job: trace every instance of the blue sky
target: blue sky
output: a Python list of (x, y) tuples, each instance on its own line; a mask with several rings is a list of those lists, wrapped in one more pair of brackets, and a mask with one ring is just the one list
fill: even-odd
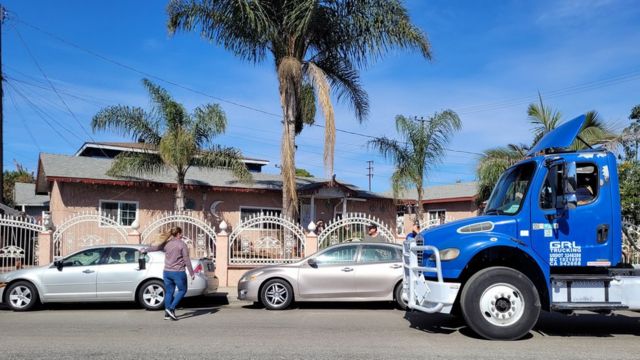
[[(509, 143), (529, 143), (532, 136), (525, 109), (541, 91), (546, 103), (560, 110), (566, 119), (594, 109), (615, 129), (624, 128), (631, 108), (640, 101), (640, 7), (635, 0), (481, 1), (413, 0), (405, 1), (414, 22), (428, 34), (433, 47), (434, 61), (428, 62), (411, 52), (395, 51), (361, 72), (362, 82), (369, 95), (371, 110), (368, 120), (358, 124), (347, 104), (336, 102), (337, 128), (369, 135), (395, 137), (394, 116), (426, 116), (449, 108), (459, 113), (464, 126), (451, 143), (445, 161), (432, 170), (427, 183), (434, 185), (473, 180), (477, 154), (488, 148)], [(272, 161), (265, 171), (277, 173), (281, 128), (278, 118), (228, 103), (234, 102), (277, 114), (281, 112), (273, 64), (269, 61), (257, 65), (241, 61), (221, 48), (201, 39), (196, 33), (180, 33), (170, 38), (166, 30), (165, 1), (3, 0), (10, 16), (3, 26), (3, 64), (5, 76), (5, 142), (4, 169), (12, 169), (14, 160), (35, 171), (39, 152), (72, 154), (86, 141), (113, 141), (128, 140), (111, 133), (90, 133), (90, 118), (102, 107), (118, 104), (148, 107), (148, 97), (140, 82), (142, 75), (94, 56), (69, 44), (73, 44), (114, 61), (215, 97), (209, 97), (158, 81), (190, 109), (204, 103), (219, 102), (230, 120), (227, 132), (216, 139), (217, 143), (238, 147), (248, 156)], [(374, 160), (373, 191), (388, 191), (393, 165), (366, 148), (367, 137), (337, 133), (335, 172), (340, 180), (368, 188), (367, 160)], [(323, 128), (306, 128), (298, 138), (297, 165), (317, 176), (325, 176), (322, 164)], [(67, 41), (60, 41), (25, 24), (32, 25)], [(60, 95), (52, 91), (42, 73), (48, 77)], [(320, 111), (317, 122), (324, 123)]]

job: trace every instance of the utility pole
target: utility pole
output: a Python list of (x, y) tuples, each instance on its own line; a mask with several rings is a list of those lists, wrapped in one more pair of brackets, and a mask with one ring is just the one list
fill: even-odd
[(4, 79), (2, 67), (2, 26), (6, 17), (6, 11), (3, 5), (0, 3), (0, 202), (4, 204), (4, 167), (3, 158), (4, 154), (3, 127), (4, 118), (3, 117), (3, 87)]
[(368, 162), (367, 160), (368, 166), (367, 168), (368, 172), (368, 181), (369, 179), (368, 186), (369, 191), (371, 191), (371, 182), (373, 175), (373, 160), (369, 160)]

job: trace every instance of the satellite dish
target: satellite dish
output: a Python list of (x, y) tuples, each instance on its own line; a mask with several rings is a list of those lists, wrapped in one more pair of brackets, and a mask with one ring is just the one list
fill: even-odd
[(217, 200), (219, 201), (214, 201), (210, 206), (209, 210), (212, 216), (213, 216), (217, 219), (221, 218), (220, 217), (220, 215), (218, 213), (217, 207), (222, 203), (225, 201), (221, 201)]

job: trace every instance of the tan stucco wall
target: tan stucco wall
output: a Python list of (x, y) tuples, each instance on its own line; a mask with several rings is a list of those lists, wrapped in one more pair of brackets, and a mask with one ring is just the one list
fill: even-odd
[[(459, 202), (433, 203), (428, 204), (424, 204), (424, 217), (422, 223), (426, 223), (429, 218), (429, 211), (442, 210), (446, 210), (446, 217), (447, 221), (452, 221), (477, 216), (478, 214), (478, 209), (473, 201), (463, 201)], [(412, 230), (416, 215), (414, 214), (404, 214), (404, 229), (405, 235)]]

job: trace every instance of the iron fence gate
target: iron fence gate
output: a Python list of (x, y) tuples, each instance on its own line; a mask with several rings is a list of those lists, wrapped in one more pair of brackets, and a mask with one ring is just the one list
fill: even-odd
[(96, 245), (119, 244), (126, 244), (128, 241), (128, 233), (126, 228), (113, 219), (98, 212), (85, 212), (72, 215), (59, 226), (57, 226), (52, 239), (53, 258), (64, 256), (86, 247)]
[(6, 272), (25, 267), (39, 266), (38, 251), (38, 236), (40, 232), (44, 230), (41, 222), (31, 217), (17, 217), (5, 215), (0, 215), (0, 273)]
[(152, 223), (147, 226), (141, 235), (141, 240), (143, 244), (151, 244), (155, 242), (161, 234), (165, 234), (173, 227), (177, 226), (181, 228), (183, 232), (183, 237), (190, 249), (191, 255), (197, 258), (208, 257), (215, 257), (216, 241), (216, 237), (215, 230), (204, 216), (195, 214), (190, 212), (171, 212), (157, 216)]
[(367, 233), (367, 227), (372, 224), (377, 226), (378, 230), (378, 235), (382, 241), (391, 242), (395, 242), (395, 237), (392, 230), (386, 224), (376, 217), (362, 213), (347, 213), (340, 219), (333, 220), (318, 236), (318, 249), (322, 249), (335, 244), (353, 241), (360, 241), (364, 240)]

